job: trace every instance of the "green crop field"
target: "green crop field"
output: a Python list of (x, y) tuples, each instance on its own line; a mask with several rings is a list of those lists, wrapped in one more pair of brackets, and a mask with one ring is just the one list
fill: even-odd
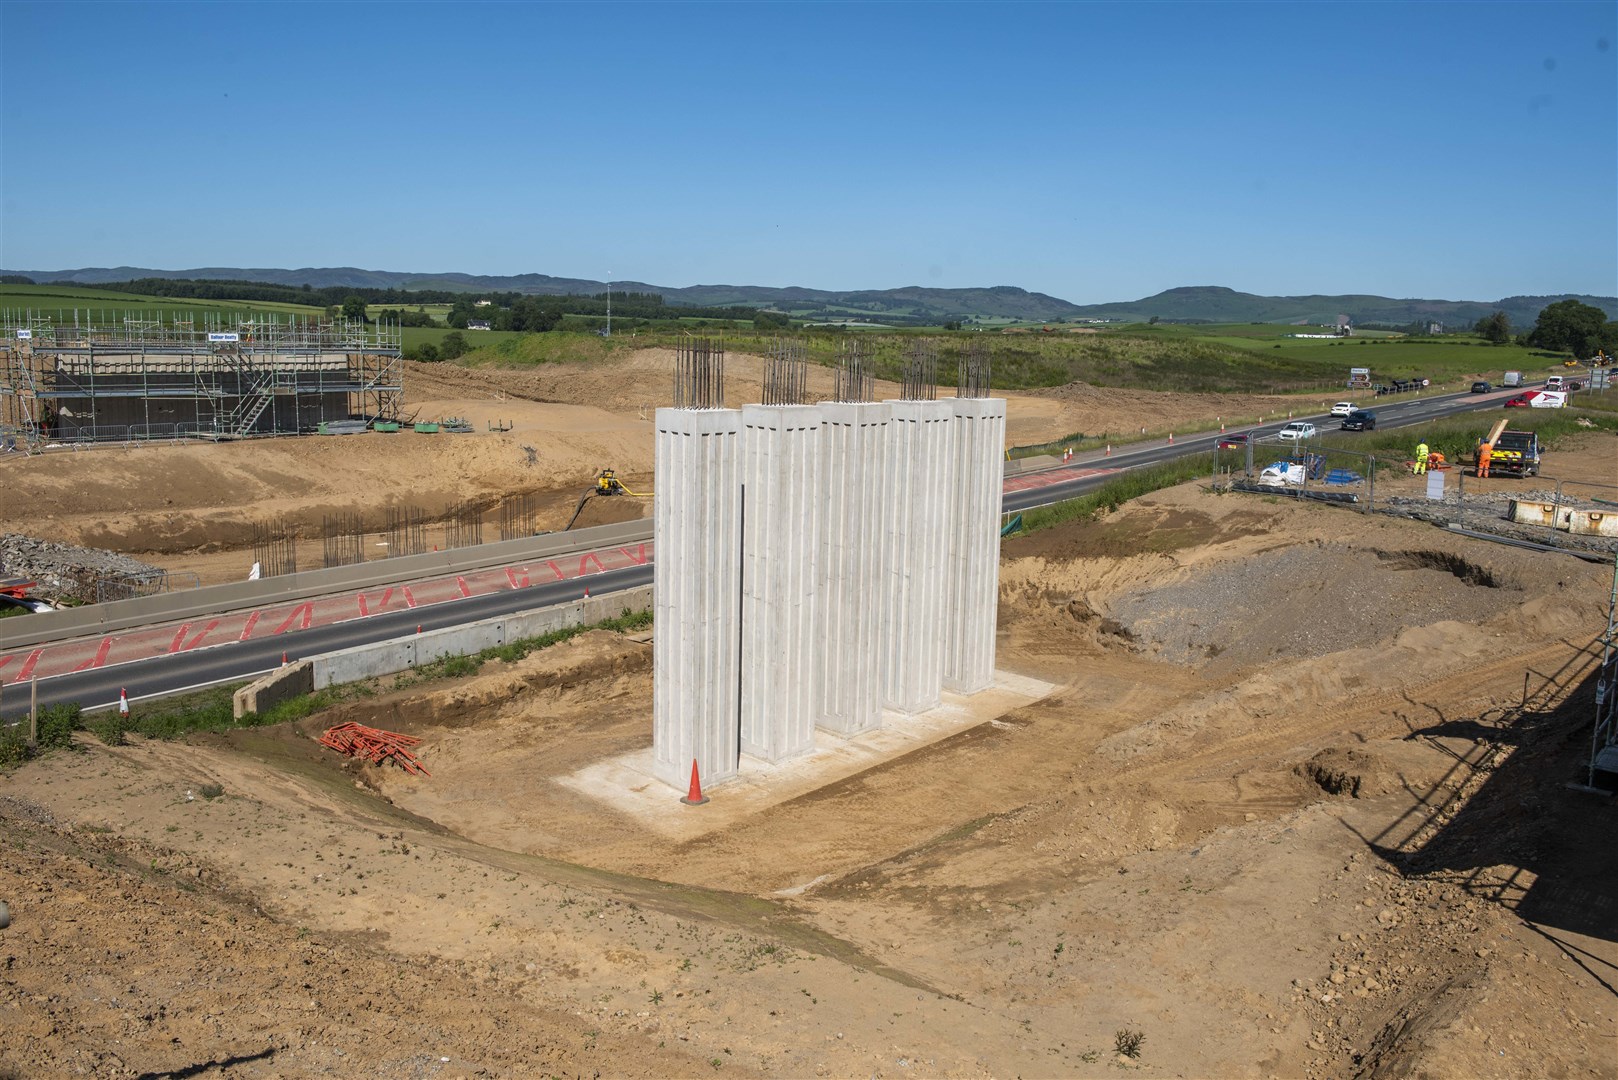
[(451, 304), (368, 304), (366, 311), (367, 317), (374, 320), (378, 318), (384, 311), (401, 310), (416, 312), (422, 312), (441, 322), (445, 320), (451, 309)]
[(277, 313), (285, 315), (316, 316), (323, 312), (322, 308), (284, 303), (240, 300), (220, 301), (148, 296), (96, 289), (51, 285), (0, 285), (0, 309), (15, 312), (30, 311), (50, 317), (59, 323), (72, 323), (76, 311), (81, 319), (99, 322), (119, 320), (127, 315), (136, 317), (169, 319), (191, 317), (200, 321), (225, 314)]

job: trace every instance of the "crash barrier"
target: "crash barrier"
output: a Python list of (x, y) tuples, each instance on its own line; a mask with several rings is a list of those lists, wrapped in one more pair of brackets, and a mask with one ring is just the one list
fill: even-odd
[(652, 606), (652, 585), (644, 585), (612, 594), (559, 604), (496, 618), (355, 647), (307, 658), (312, 668), (311, 690), (395, 673), (448, 657), (472, 654), (490, 648), (560, 630), (593, 624), (630, 612), (648, 609)]
[(161, 621), (190, 619), (198, 616), (396, 583), (417, 578), (552, 557), (574, 551), (641, 542), (651, 539), (651, 520), (638, 520), (430, 553), (396, 557), (359, 564), (319, 569), (257, 580), (47, 612), (5, 620), (0, 625), (0, 652), (88, 634), (102, 634)]

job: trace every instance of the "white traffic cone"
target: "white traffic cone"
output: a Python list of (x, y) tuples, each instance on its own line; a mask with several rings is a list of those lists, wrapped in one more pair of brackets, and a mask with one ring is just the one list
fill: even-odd
[(126, 689), (120, 688), (119, 711), (120, 716), (127, 717), (130, 712), (127, 697), (127, 693)]

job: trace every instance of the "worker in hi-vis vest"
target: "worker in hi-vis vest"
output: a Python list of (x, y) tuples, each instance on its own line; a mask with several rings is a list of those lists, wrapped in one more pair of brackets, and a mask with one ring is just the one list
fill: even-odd
[(1429, 452), (1429, 447), (1424, 441), (1417, 445), (1414, 467), (1415, 474), (1422, 474), (1426, 472), (1428, 467)]
[(1477, 476), (1482, 477), (1488, 477), (1493, 448), (1492, 443), (1482, 442), (1479, 446), (1477, 458)]

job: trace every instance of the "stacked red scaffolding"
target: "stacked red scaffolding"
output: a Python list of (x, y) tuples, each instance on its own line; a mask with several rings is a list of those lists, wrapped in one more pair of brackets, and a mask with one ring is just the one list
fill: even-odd
[(409, 749), (422, 741), (417, 737), (385, 731), (350, 722), (326, 730), (319, 739), (319, 743), (345, 754), (379, 764), (390, 759), (411, 774), (431, 776)]

